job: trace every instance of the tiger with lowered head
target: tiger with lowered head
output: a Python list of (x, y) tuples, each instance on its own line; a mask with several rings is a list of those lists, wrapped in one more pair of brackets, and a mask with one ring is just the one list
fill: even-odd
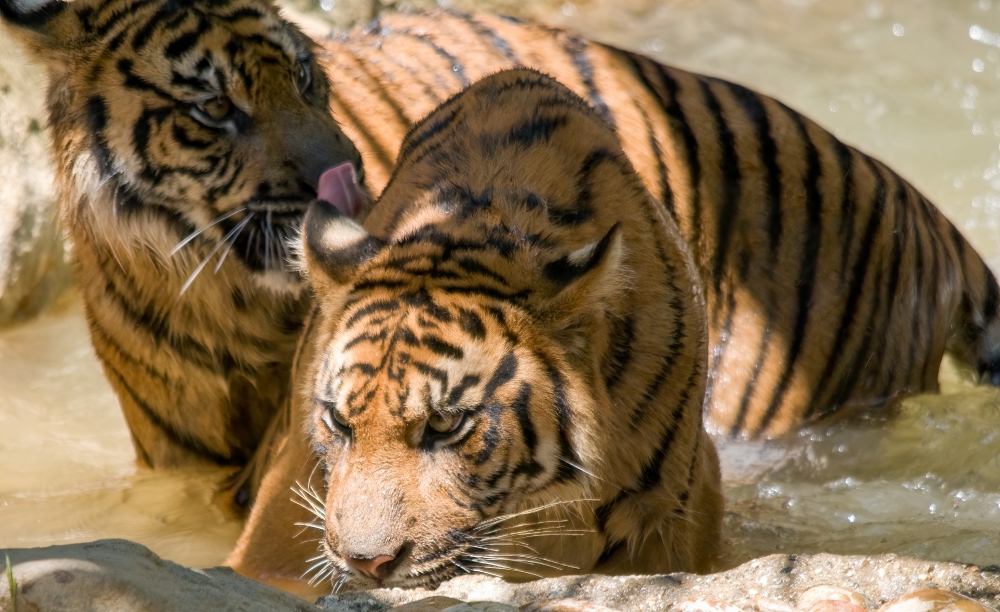
[[(305, 415), (323, 475), (323, 549), (328, 565), (318, 573), (355, 586), (425, 586), (468, 571), (537, 574), (560, 572), (658, 573), (708, 570), (717, 550), (722, 507), (717, 456), (700, 420), (707, 366), (705, 308), (692, 259), (667, 209), (649, 195), (608, 125), (583, 100), (549, 77), (524, 69), (501, 72), (476, 83), (423, 119), (404, 141), (393, 177), (361, 227), (343, 212), (350, 199), (313, 203), (303, 227), (304, 255), (316, 302), (294, 379), (294, 412)], [(614, 352), (613, 321), (631, 317), (645, 332), (626, 362)], [(551, 513), (527, 517), (524, 512), (554, 504)], [(576, 518), (564, 528), (552, 528), (572, 509)], [(639, 392), (659, 378), (653, 394)]]

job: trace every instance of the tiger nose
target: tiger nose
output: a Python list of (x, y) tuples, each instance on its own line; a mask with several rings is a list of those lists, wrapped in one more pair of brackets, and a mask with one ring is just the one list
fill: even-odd
[(397, 557), (393, 555), (380, 555), (370, 559), (351, 557), (345, 557), (346, 562), (359, 571), (369, 577), (376, 579), (383, 579), (390, 569), (392, 563)]

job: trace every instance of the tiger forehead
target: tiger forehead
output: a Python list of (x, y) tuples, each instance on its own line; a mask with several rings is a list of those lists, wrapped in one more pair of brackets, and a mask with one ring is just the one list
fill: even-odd
[(333, 353), (337, 358), (324, 365), (317, 392), (327, 398), (336, 398), (347, 415), (358, 414), (374, 401), (387, 403), (395, 413), (411, 412), (415, 416), (425, 415), (428, 411), (466, 401), (474, 401), (474, 389), (483, 382), (482, 373), (509, 351), (513, 341), (502, 312), (459, 301), (434, 300), (419, 293), (370, 300), (349, 309), (344, 314)]
[(155, 50), (160, 58), (179, 64), (187, 64), (192, 57), (210, 62), (229, 61), (244, 62), (252, 57), (293, 60), (309, 52), (305, 40), (277, 15), (273, 7), (265, 3), (249, 1), (229, 2), (224, 0), (205, 2), (181, 0), (115, 0), (94, 3), (89, 7), (82, 7), (77, 11), (85, 32), (99, 40), (104, 40), (107, 50), (118, 50), (126, 54), (134, 53), (137, 58), (157, 60), (150, 52)]

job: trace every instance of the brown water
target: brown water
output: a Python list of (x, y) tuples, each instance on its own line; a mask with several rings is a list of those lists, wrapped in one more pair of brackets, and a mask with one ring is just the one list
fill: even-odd
[[(1000, 265), (1000, 0), (676, 0), (672, 2), (593, 0), (588, 4), (564, 3), (550, 20), (570, 24), (591, 37), (644, 52), (665, 62), (734, 80), (775, 96), (819, 121), (848, 142), (886, 161), (928, 195), (966, 233), (996, 271)], [(964, 374), (946, 365), (942, 373), (944, 395), (915, 397), (887, 410), (809, 428), (780, 442), (723, 444), (722, 452), (729, 509), (726, 526), (735, 562), (770, 552), (898, 553), (983, 564), (1000, 564), (1000, 391), (963, 383)], [(190, 565), (214, 565), (223, 559), (241, 528), (211, 506), (211, 492), (223, 473), (152, 473), (135, 468), (126, 429), (92, 354), (79, 307), (0, 334), (0, 548), (44, 545), (120, 536), (144, 543), (162, 556)]]

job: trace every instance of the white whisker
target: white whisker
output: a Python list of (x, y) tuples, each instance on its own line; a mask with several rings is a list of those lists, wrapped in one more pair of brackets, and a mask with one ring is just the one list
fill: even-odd
[(224, 237), (222, 241), (217, 244), (209, 254), (198, 266), (181, 288), (179, 294), (183, 295), (200, 273), (209, 261), (218, 251), (232, 236), (241, 231), (252, 218), (254, 214), (252, 211), (247, 217), (236, 226)]
[(214, 220), (204, 227), (193, 232), (178, 243), (172, 250), (169, 255), (172, 256), (193, 240), (195, 238), (207, 230), (221, 222), (245, 210), (245, 206), (241, 206), (218, 217)]

